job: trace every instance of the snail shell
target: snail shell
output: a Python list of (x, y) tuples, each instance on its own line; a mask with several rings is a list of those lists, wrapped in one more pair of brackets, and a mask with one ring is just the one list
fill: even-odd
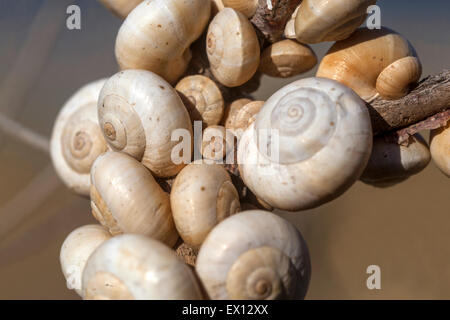
[(174, 221), (177, 229), (184, 242), (196, 248), (200, 246), (207, 235), (216, 224), (233, 214), (240, 211), (240, 205), (238, 192), (232, 183), (230, 176), (222, 166), (215, 164), (198, 164), (194, 163), (187, 166), (178, 174), (172, 187), (170, 198)]
[(144, 0), (100, 0), (101, 3), (118, 17), (123, 19), (127, 17), (130, 12), (139, 4)]
[(221, 92), (216, 83), (207, 77), (200, 75), (184, 77), (177, 85), (175, 88), (180, 94), (189, 112), (192, 121), (203, 121), (207, 126), (219, 124), (222, 118), (224, 110), (224, 100)]
[(249, 20), (241, 13), (231, 8), (225, 8), (216, 15), (210, 24), (207, 35), (206, 45), (206, 49), (212, 73), (219, 82), (228, 87), (234, 87), (242, 85), (251, 79), (256, 72), (258, 68), (260, 60), (260, 48), (258, 39), (255, 31)]
[(211, 11), (211, 2), (202, 0), (153, 0), (151, 1), (144, 1), (130, 13), (122, 25), (117, 36), (115, 50), (117, 60), (121, 69), (142, 69), (151, 71), (159, 75), (173, 85), (185, 72), (192, 55), (189, 47), (200, 36), (207, 25)]
[(303, 299), (308, 287), (310, 276), (310, 260), (307, 247), (299, 231), (289, 222), (269, 212), (257, 210), (243, 212), (226, 219), (215, 227), (206, 238), (199, 252), (196, 263), (196, 271), (206, 290), (211, 299), (250, 299), (254, 300), (269, 299)]
[(100, 126), (107, 142), (113, 151), (121, 151), (130, 155), (140, 161), (158, 177), (168, 177), (176, 175), (183, 167), (184, 163), (176, 164), (172, 161), (172, 149), (180, 142), (171, 140), (172, 133), (177, 129), (186, 129), (192, 134), (192, 126), (189, 115), (182, 101), (174, 89), (162, 78), (151, 72), (140, 70), (127, 70), (118, 73), (109, 79), (102, 89), (98, 103), (98, 115)]
[(372, 132), (370, 118), (365, 104), (351, 89), (332, 80), (321, 78), (307, 78), (292, 83), (277, 91), (264, 105), (257, 116), (255, 122), (244, 133), (238, 145), (238, 160), (241, 177), (245, 183), (257, 197), (275, 208), (292, 211), (316, 207), (339, 196), (357, 180), (364, 169), (370, 156), (372, 144)]
[(323, 59), (316, 74), (319, 77), (329, 78), (340, 82), (353, 89), (360, 97), (369, 102), (379, 97), (386, 99), (397, 99), (407, 95), (410, 85), (418, 81), (422, 71), (420, 62), (414, 50), (405, 38), (389, 29), (383, 28), (379, 30), (358, 29), (350, 38), (334, 44)]
[(432, 130), (430, 136), (430, 148), (432, 157), (434, 162), (443, 173), (448, 177), (450, 177), (450, 122), (448, 122), (446, 126), (438, 129)]
[(308, 71), (314, 67), (317, 63), (317, 57), (310, 47), (298, 43), (298, 42), (291, 40), (283, 40), (273, 44), (265, 49), (262, 54), (259, 70), (263, 73), (270, 76), (284, 78), (295, 76)]
[(216, 161), (220, 161), (230, 152), (234, 150), (235, 142), (235, 137), (233, 133), (229, 131), (227, 131), (225, 127), (221, 126), (209, 126), (203, 131), (203, 135), (201, 143), (201, 153), (204, 159), (207, 159)]
[(371, 5), (375, 4), (377, 0), (350, 0), (340, 1), (318, 0), (303, 0), (298, 10), (295, 20), (295, 34), (299, 42), (312, 44), (327, 41), (336, 41), (348, 38), (364, 21), (367, 15), (367, 8)]
[(53, 129), (50, 144), (51, 146), (50, 151), (51, 157), (55, 170), (68, 188), (82, 195), (89, 195), (90, 183), (90, 171), (92, 164), (97, 157), (108, 149), (106, 143), (98, 124), (97, 109), (97, 103), (100, 91), (106, 80), (102, 79), (91, 83), (81, 88), (64, 104), (57, 117)]
[(174, 245), (178, 237), (173, 221), (168, 194), (164, 192), (148, 170), (140, 163), (126, 154), (117, 152), (108, 152), (98, 157), (93, 166), (91, 172), (92, 185), (91, 190), (91, 206), (94, 217), (114, 235), (125, 233), (143, 234), (163, 242), (170, 246)]
[(258, 0), (222, 0), (224, 6), (232, 8), (244, 14), (247, 18), (251, 18), (255, 13), (258, 7)]
[(431, 159), (430, 151), (426, 142), (419, 134), (410, 137), (408, 145), (399, 145), (395, 142), (386, 142), (384, 137), (375, 137), (372, 151), (370, 159), (360, 179), (362, 181), (368, 184), (378, 187), (386, 187), (394, 185), (405, 180), (411, 176), (420, 172), (428, 165)]
[(155, 300), (195, 300), (203, 298), (200, 288), (193, 271), (176, 256), (174, 251), (158, 241), (139, 235), (127, 234), (115, 237), (102, 244), (89, 258), (83, 273), (83, 298), (87, 300), (114, 300), (118, 299)]
[(74, 230), (67, 236), (62, 245), (60, 252), (60, 262), (63, 274), (68, 282), (72, 285), (74, 290), (81, 296), (82, 292), (81, 287), (82, 273), (89, 257), (96, 248), (111, 237), (110, 233), (104, 228), (98, 225), (85, 225)]

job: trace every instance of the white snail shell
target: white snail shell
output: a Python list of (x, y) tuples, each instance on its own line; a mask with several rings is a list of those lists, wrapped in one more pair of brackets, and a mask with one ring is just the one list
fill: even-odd
[(83, 270), (88, 259), (94, 250), (104, 242), (110, 238), (111, 238), (111, 235), (106, 229), (99, 225), (85, 225), (74, 230), (67, 236), (62, 245), (60, 252), (60, 262), (63, 273), (67, 281), (80, 296), (82, 295), (81, 284)]
[(208, 30), (206, 43), (207, 47), (206, 49), (212, 73), (219, 82), (228, 87), (234, 87), (242, 85), (251, 79), (256, 72), (258, 68), (260, 60), (260, 48), (258, 39), (255, 31), (249, 20), (241, 13), (231, 8), (225, 8), (218, 13), (211, 22)]
[(64, 105), (60, 111), (55, 122), (50, 143), (50, 151), (51, 157), (55, 170), (68, 188), (82, 195), (89, 195), (90, 183), (90, 171), (92, 164), (97, 157), (99, 155), (107, 150), (107, 146), (100, 129), (98, 125), (97, 108), (97, 103), (100, 91), (106, 80), (102, 79), (91, 83), (78, 90)]
[(163, 79), (152, 72), (141, 70), (127, 70), (118, 73), (109, 79), (104, 86), (101, 92), (98, 103), (98, 114), (99, 122), (107, 142), (113, 151), (121, 151), (130, 155), (140, 161), (158, 177), (168, 177), (176, 175), (185, 164), (175, 164), (172, 160), (172, 149), (180, 142), (171, 140), (172, 133), (177, 129), (185, 129), (192, 135), (192, 125), (187, 111), (176, 91)]
[(305, 296), (310, 278), (310, 260), (307, 247), (299, 231), (289, 222), (269, 212), (258, 210), (252, 210), (239, 213), (224, 220), (213, 229), (205, 240), (199, 252), (196, 263), (196, 271), (206, 290), (211, 299), (300, 299)]
[(142, 69), (151, 71), (158, 74), (173, 85), (185, 72), (191, 57), (190, 45), (200, 36), (207, 25), (211, 12), (211, 1), (199, 0), (153, 0), (151, 1), (144, 1), (132, 11), (122, 25), (117, 36), (115, 50), (117, 60), (121, 69)]
[(448, 177), (450, 177), (450, 121), (446, 126), (441, 128), (437, 129), (431, 131), (430, 140), (430, 148), (432, 157), (434, 162), (443, 173)]
[(410, 137), (407, 145), (399, 145), (395, 142), (386, 142), (384, 137), (375, 137), (371, 156), (367, 165), (361, 176), (360, 180), (368, 184), (378, 187), (388, 187), (401, 182), (407, 179), (411, 176), (420, 172), (428, 165), (431, 159), (430, 151), (426, 142), (419, 134)]
[(147, 169), (140, 163), (126, 154), (118, 152), (108, 152), (98, 157), (93, 166), (91, 172), (92, 185), (91, 190), (91, 206), (94, 217), (114, 235), (125, 233), (131, 233), (142, 234), (159, 240), (170, 246), (174, 245), (178, 238), (171, 213), (169, 195), (163, 191)]
[(216, 224), (233, 214), (240, 211), (240, 205), (238, 192), (232, 183), (230, 176), (222, 166), (215, 164), (198, 164), (194, 163), (185, 167), (177, 176), (172, 187), (170, 198), (174, 221), (177, 229), (184, 242), (195, 248), (199, 248), (207, 235)]
[(175, 255), (174, 251), (158, 241), (139, 235), (127, 234), (114, 237), (101, 245), (89, 258), (83, 273), (83, 299), (104, 300), (127, 299), (146, 300), (195, 300), (203, 298), (197, 279), (191, 269)]
[(372, 132), (370, 118), (364, 102), (350, 89), (333, 80), (318, 78), (307, 78), (292, 83), (277, 91), (264, 105), (257, 116), (255, 122), (244, 133), (239, 143), (238, 152), (239, 171), (243, 180), (256, 196), (276, 208), (293, 211), (316, 207), (339, 196), (357, 180), (364, 169), (370, 156), (372, 145)]
[(122, 19), (126, 18), (131, 11), (140, 3), (144, 0), (99, 0), (102, 4), (117, 16)]

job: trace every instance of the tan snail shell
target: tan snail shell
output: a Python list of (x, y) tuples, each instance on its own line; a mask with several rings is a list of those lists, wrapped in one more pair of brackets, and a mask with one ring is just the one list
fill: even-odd
[(144, 0), (99, 0), (102, 4), (117, 16), (122, 19), (126, 18), (131, 11), (139, 4)]
[(142, 69), (151, 71), (159, 75), (173, 85), (185, 72), (191, 57), (190, 45), (200, 36), (207, 25), (211, 11), (211, 2), (202, 0), (147, 0), (138, 5), (128, 16), (122, 25), (117, 36), (115, 50), (117, 60), (121, 69)]
[(372, 152), (368, 164), (361, 176), (360, 180), (368, 184), (378, 187), (386, 187), (394, 185), (407, 179), (411, 176), (420, 172), (428, 165), (431, 159), (430, 151), (426, 142), (419, 134), (410, 137), (408, 145), (399, 145), (395, 142), (386, 142), (384, 137), (375, 137)]
[(252, 101), (253, 100), (251, 100), (247, 98), (241, 98), (235, 100), (231, 103), (227, 105), (226, 109), (225, 107), (224, 115), (222, 119), (221, 124), (227, 128), (231, 127), (231, 123), (232, 123), (236, 112), (244, 106)]
[(443, 173), (448, 177), (450, 177), (450, 120), (446, 126), (438, 129), (432, 130), (430, 136), (430, 148), (432, 157), (434, 162)]
[(169, 195), (164, 192), (148, 170), (140, 163), (126, 154), (118, 152), (108, 152), (98, 157), (93, 166), (91, 172), (92, 185), (91, 190), (91, 206), (94, 217), (114, 235), (125, 233), (131, 233), (142, 234), (161, 241), (170, 246), (174, 245), (178, 238), (171, 212)]
[(213, 229), (205, 240), (199, 252), (196, 263), (196, 271), (206, 290), (211, 299), (250, 299), (254, 300), (271, 299), (301, 299), (305, 296), (309, 282), (311, 269), (308, 249), (299, 231), (289, 222), (269, 212), (258, 210), (252, 210), (239, 213), (224, 220)]
[(88, 300), (193, 300), (203, 299), (201, 290), (193, 271), (180, 259), (176, 256), (174, 251), (158, 241), (141, 235), (125, 234), (113, 238), (105, 242), (91, 255), (86, 264), (82, 277), (83, 299)]
[(377, 0), (350, 0), (340, 1), (318, 0), (303, 0), (298, 10), (295, 20), (295, 34), (299, 42), (312, 44), (327, 41), (336, 41), (348, 38), (363, 22), (367, 15), (367, 8), (371, 5), (375, 4)]
[(329, 78), (341, 82), (354, 90), (360, 97), (369, 102), (379, 97), (386, 99), (397, 99), (407, 95), (410, 85), (418, 81), (422, 71), (420, 62), (414, 50), (405, 38), (389, 29), (384, 28), (377, 30), (359, 29), (348, 39), (335, 43), (323, 59), (315, 76)]
[(257, 197), (275, 208), (292, 211), (312, 208), (334, 199), (343, 193), (357, 180), (364, 169), (370, 156), (372, 145), (372, 130), (369, 114), (364, 102), (350, 89), (335, 81), (322, 78), (309, 78), (296, 81), (284, 87), (271, 96), (259, 112), (254, 123), (244, 133), (238, 145), (238, 161), (240, 174), (244, 182)]
[(230, 123), (227, 129), (228, 129), (240, 139), (244, 131), (254, 122), (257, 115), (263, 106), (265, 101), (252, 101), (245, 105), (235, 112), (233, 118), (229, 121)]
[(60, 262), (63, 273), (67, 281), (80, 296), (82, 295), (81, 282), (82, 273), (89, 257), (96, 248), (111, 237), (111, 235), (106, 229), (99, 225), (85, 225), (74, 230), (67, 236), (62, 245), (60, 252)]
[(225, 158), (227, 154), (234, 150), (235, 144), (235, 135), (224, 127), (215, 125), (206, 128), (203, 132), (200, 151), (204, 159), (219, 161)]
[(234, 87), (242, 85), (251, 79), (256, 72), (258, 68), (260, 60), (260, 48), (258, 39), (255, 31), (249, 20), (241, 13), (231, 8), (225, 8), (216, 15), (210, 24), (207, 35), (206, 45), (206, 49), (212, 73), (219, 82), (228, 87)]
[(185, 243), (195, 248), (199, 248), (205, 238), (214, 226), (226, 218), (240, 211), (240, 205), (238, 192), (232, 183), (230, 176), (222, 166), (215, 164), (198, 164), (194, 163), (185, 167), (177, 176), (172, 187), (170, 198), (174, 221), (179, 234)]
[(189, 115), (182, 101), (174, 89), (163, 79), (152, 72), (141, 70), (127, 70), (118, 73), (109, 79), (104, 86), (101, 92), (98, 103), (98, 119), (107, 142), (113, 151), (121, 151), (130, 155), (140, 161), (158, 177), (168, 177), (176, 175), (183, 167), (183, 163), (177, 164), (172, 161), (172, 149), (180, 142), (171, 140), (172, 133), (177, 129), (187, 130), (192, 136), (192, 126)]
[(257, 8), (258, 8), (258, 0), (222, 0), (224, 6), (232, 8), (244, 14), (247, 18), (251, 18), (255, 13)]
[(270, 76), (283, 78), (292, 77), (308, 71), (314, 67), (317, 63), (317, 58), (315, 54), (309, 46), (301, 44), (292, 40), (283, 40), (273, 44), (265, 49), (262, 54), (259, 70), (263, 73)]
[(93, 162), (99, 155), (107, 150), (106, 142), (98, 125), (97, 108), (97, 103), (100, 91), (106, 80), (102, 79), (91, 83), (78, 90), (63, 106), (58, 115), (53, 128), (50, 144), (50, 153), (54, 168), (67, 187), (79, 194), (84, 195), (89, 195), (90, 183), (90, 170)]
[(219, 124), (222, 118), (224, 110), (224, 100), (221, 92), (216, 83), (207, 77), (200, 75), (184, 77), (176, 86), (175, 88), (180, 94), (189, 112), (192, 121), (203, 121), (207, 126)]

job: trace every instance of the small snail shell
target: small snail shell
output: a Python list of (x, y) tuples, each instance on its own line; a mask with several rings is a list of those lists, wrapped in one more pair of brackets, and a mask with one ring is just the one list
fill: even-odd
[(303, 299), (308, 287), (310, 276), (310, 260), (307, 247), (299, 231), (289, 222), (269, 212), (257, 210), (243, 212), (226, 219), (215, 227), (206, 238), (199, 252), (196, 263), (196, 271), (206, 290), (211, 299), (250, 299), (254, 300), (269, 299)]
[(100, 0), (101, 3), (118, 17), (123, 19), (127, 17), (130, 12), (139, 4), (144, 0)]
[(81, 287), (82, 273), (89, 257), (96, 248), (111, 237), (110, 233), (104, 228), (98, 225), (85, 225), (74, 230), (67, 236), (62, 245), (60, 252), (60, 262), (63, 274), (68, 282), (77, 293), (81, 296), (82, 292)]
[(431, 159), (430, 151), (427, 144), (419, 134), (410, 137), (408, 146), (399, 145), (395, 142), (386, 142), (384, 137), (375, 137), (371, 156), (367, 166), (361, 176), (360, 180), (368, 184), (378, 187), (386, 187), (394, 185), (405, 180), (411, 176), (420, 172), (427, 166)]
[(225, 109), (224, 115), (221, 122), (226, 128), (230, 128), (232, 122), (234, 118), (236, 112), (241, 108), (252, 101), (252, 100), (245, 98), (241, 98), (234, 101), (228, 105)]
[(177, 145), (179, 141), (171, 141), (171, 134), (177, 129), (187, 129), (192, 135), (192, 125), (187, 111), (176, 91), (162, 78), (151, 72), (140, 70), (127, 70), (118, 73), (109, 79), (104, 86), (101, 92), (98, 103), (98, 115), (100, 126), (108, 144), (115, 151), (121, 151), (130, 155), (140, 161), (158, 177), (169, 177), (177, 174), (185, 164), (174, 164), (171, 155), (173, 147)]
[(224, 110), (224, 100), (221, 92), (216, 83), (207, 77), (200, 75), (184, 77), (176, 86), (175, 88), (179, 93), (185, 103), (185, 105), (189, 112), (192, 121), (203, 121), (207, 126), (219, 124), (222, 118)]
[(174, 251), (158, 241), (141, 235), (125, 234), (113, 238), (105, 242), (91, 255), (86, 264), (82, 278), (83, 298), (87, 300), (128, 300), (132, 299), (141, 300), (180, 300), (203, 299), (202, 294), (196, 278), (192, 270), (176, 256)]
[(296, 39), (295, 28), (295, 22), (298, 11), (300, 7), (300, 4), (295, 10), (292, 15), (290, 20), (287, 23), (285, 27), (284, 34), (285, 38), (290, 39)]
[(125, 233), (143, 234), (163, 242), (170, 246), (174, 245), (178, 238), (171, 213), (169, 198), (168, 194), (164, 192), (146, 168), (140, 163), (126, 154), (117, 152), (108, 152), (98, 157), (93, 166), (91, 172), (92, 183), (91, 188), (91, 206), (94, 217), (114, 235)]
[(318, 0), (303, 0), (300, 6), (295, 19), (295, 34), (299, 42), (312, 44), (327, 41), (336, 41), (348, 38), (363, 22), (367, 15), (367, 8), (371, 5), (375, 4), (377, 0), (350, 0), (340, 1)]
[(210, 24), (207, 35), (207, 53), (212, 73), (219, 82), (228, 87), (234, 87), (242, 85), (251, 79), (256, 72), (258, 68), (260, 60), (260, 51), (259, 42), (255, 31), (249, 20), (241, 13), (230, 8), (225, 8), (216, 15)]
[(317, 63), (317, 57), (310, 47), (298, 43), (298, 42), (291, 40), (283, 40), (273, 44), (265, 49), (262, 54), (259, 70), (263, 73), (270, 76), (284, 78), (291, 77), (306, 72), (313, 68)]
[(380, 96), (385, 99), (397, 99), (406, 95), (409, 91), (409, 86), (419, 80), (421, 75), (421, 64), (410, 44), (400, 35), (386, 28), (378, 30), (359, 29), (348, 39), (335, 43), (323, 59), (317, 72), (317, 76), (328, 78), (341, 82), (354, 90), (363, 99), (370, 102)]
[(446, 176), (450, 177), (450, 122), (448, 122), (446, 126), (441, 128), (437, 129), (431, 131), (430, 140), (430, 148), (432, 157), (434, 162), (438, 167)]
[(258, 0), (222, 0), (224, 6), (232, 8), (244, 14), (247, 18), (251, 18), (255, 13), (257, 8), (258, 8)]
[(234, 149), (235, 143), (235, 135), (222, 126), (217, 126), (215, 125), (207, 127), (203, 132), (203, 135), (201, 143), (201, 153), (203, 158), (218, 161), (223, 159), (228, 153)]
[(177, 229), (184, 242), (196, 248), (200, 247), (203, 241), (212, 228), (218, 223), (233, 214), (240, 211), (239, 195), (234, 186), (228, 173), (222, 166), (215, 164), (198, 164), (194, 163), (187, 166), (178, 174), (172, 187), (170, 198), (174, 221)]
[(244, 133), (239, 143), (238, 150), (239, 171), (244, 182), (257, 197), (275, 208), (292, 211), (312, 208), (332, 200), (342, 194), (359, 178), (369, 159), (372, 145), (372, 132), (370, 118), (364, 102), (350, 89), (335, 81), (322, 78), (307, 78), (292, 83), (279, 90), (264, 104), (255, 121)]
[(230, 120), (230, 124), (228, 129), (239, 138), (241, 137), (243, 132), (255, 121), (256, 116), (264, 105), (264, 101), (252, 101), (245, 105), (241, 108), (235, 112), (234, 117)]
[(55, 122), (50, 143), (51, 147), (50, 153), (52, 161), (56, 171), (67, 187), (79, 194), (84, 195), (89, 195), (90, 181), (90, 170), (93, 162), (99, 155), (107, 150), (106, 142), (98, 125), (97, 108), (97, 103), (100, 91), (106, 79), (102, 79), (91, 83), (78, 90), (64, 105), (60, 111)]
[(121, 69), (142, 69), (151, 71), (159, 75), (173, 85), (185, 72), (191, 57), (190, 45), (201, 35), (208, 22), (211, 11), (211, 2), (202, 0), (153, 0), (151, 1), (144, 1), (130, 13), (122, 25), (117, 36), (115, 50), (117, 60)]

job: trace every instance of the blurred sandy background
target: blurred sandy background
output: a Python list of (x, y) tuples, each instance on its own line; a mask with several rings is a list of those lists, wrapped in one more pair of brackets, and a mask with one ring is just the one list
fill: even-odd
[[(450, 182), (432, 163), (425, 171), (398, 186), (387, 189), (377, 189), (358, 183), (341, 198), (320, 208), (296, 214), (281, 214), (299, 227), (308, 243), (312, 259), (312, 279), (307, 299), (413, 299), (450, 299)], [(83, 84), (113, 74), (117, 69), (113, 52), (115, 36), (121, 22), (93, 0), (0, 0), (0, 111), (12, 116), (24, 125), (48, 137), (58, 111), (68, 97)], [(59, 264), (59, 249), (66, 235), (76, 227), (95, 222), (91, 216), (88, 201), (70, 193), (59, 183), (51, 169), (45, 169), (50, 163), (46, 154), (0, 134), (0, 226), (5, 229), (16, 217), (16, 209), (32, 208), (30, 215), (0, 239), (0, 299), (78, 299), (77, 295), (67, 289)], [(422, 60), (425, 76), (450, 67), (450, 2), (443, 0), (379, 0), (382, 11), (382, 24), (400, 32), (412, 42)], [(52, 14), (42, 17), (59, 25), (56, 40), (49, 56), (27, 92), (11, 98), (2, 88), (12, 74), (19, 79), (26, 79), (13, 70), (21, 48), (29, 36), (30, 28), (37, 14), (45, 9)], [(67, 3), (80, 5), (82, 15), (82, 30), (68, 31), (65, 26)], [(368, 290), (366, 286), (366, 267), (373, 264), (381, 266), (381, 290)], [(266, 78), (256, 95), (257, 99), (266, 99), (276, 90), (292, 80), (282, 81)], [(37, 46), (50, 33), (45, 30), (35, 30), (33, 36)], [(331, 43), (313, 46), (320, 59)], [(36, 177), (42, 177), (31, 189), (36, 191), (23, 197), (23, 193)], [(47, 188), (55, 190), (40, 203), (37, 199)], [(313, 71), (301, 77), (313, 75)]]

